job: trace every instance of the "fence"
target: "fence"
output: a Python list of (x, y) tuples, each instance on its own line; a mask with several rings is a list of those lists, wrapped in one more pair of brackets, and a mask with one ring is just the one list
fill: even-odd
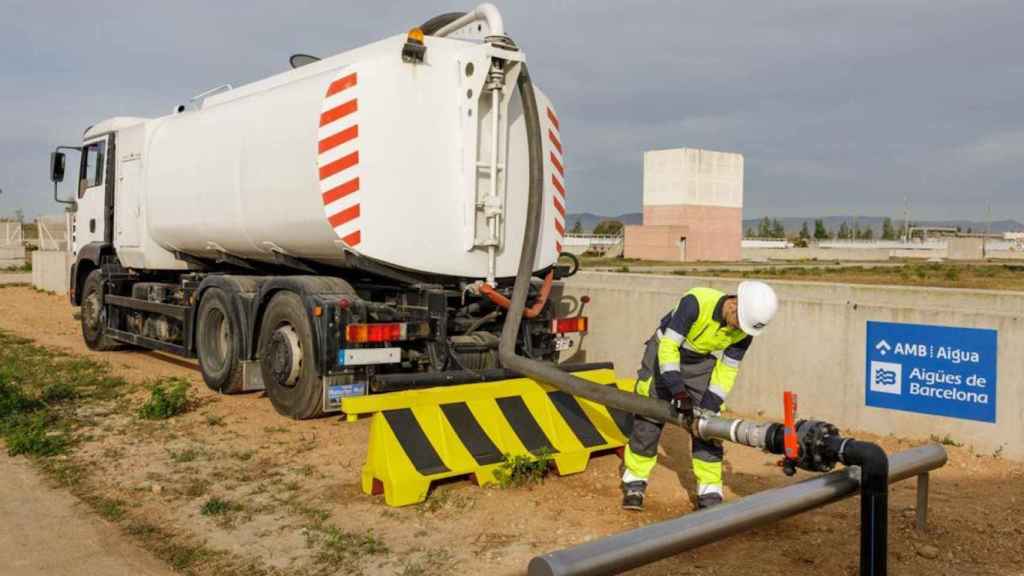
[(611, 255), (608, 253), (617, 251), (621, 254), (621, 249), (623, 242), (623, 234), (611, 235), (577, 234), (569, 233), (564, 236), (562, 243), (564, 250), (578, 255), (588, 252), (604, 255)]
[(22, 246), (24, 241), (23, 238), (22, 224), (20, 222), (8, 221), (4, 221), (0, 223), (0, 247), (9, 248)]
[(69, 235), (71, 213), (66, 213), (65, 215), (43, 216), (38, 218), (36, 222), (38, 233), (38, 249), (45, 251), (69, 251)]

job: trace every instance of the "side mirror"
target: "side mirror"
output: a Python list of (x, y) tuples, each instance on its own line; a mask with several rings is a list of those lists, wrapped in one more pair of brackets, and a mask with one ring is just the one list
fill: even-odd
[(72, 205), (76, 203), (73, 199), (67, 200), (60, 198), (58, 192), (58, 184), (64, 180), (66, 164), (66, 155), (60, 150), (73, 150), (81, 152), (81, 148), (72, 146), (59, 146), (50, 154), (50, 178), (53, 183), (54, 189), (54, 201), (63, 204)]
[(53, 151), (50, 156), (50, 178), (53, 183), (59, 183), (64, 180), (66, 161), (64, 152)]

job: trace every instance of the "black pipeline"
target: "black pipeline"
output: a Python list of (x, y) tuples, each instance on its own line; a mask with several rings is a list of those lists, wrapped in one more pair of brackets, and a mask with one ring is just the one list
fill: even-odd
[[(594, 576), (620, 573), (788, 517), (832, 503), (853, 495), (868, 482), (870, 473), (864, 468), (852, 466), (777, 489), (767, 490), (736, 501), (582, 544), (533, 558), (528, 567), (528, 576)], [(908, 479), (943, 466), (947, 460), (945, 449), (939, 444), (931, 444), (890, 455), (883, 476), (874, 476), (874, 481), (884, 477), (887, 484)], [(846, 447), (847, 454), (861, 450), (850, 441)], [(873, 574), (884, 574), (885, 565), (879, 567), (883, 572), (867, 572)]]

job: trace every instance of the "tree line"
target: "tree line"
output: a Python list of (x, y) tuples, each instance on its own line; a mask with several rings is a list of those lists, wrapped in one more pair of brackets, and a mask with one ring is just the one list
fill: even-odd
[[(841, 223), (838, 229), (834, 231), (826, 227), (823, 219), (814, 219), (812, 225), (810, 221), (804, 221), (796, 238), (805, 241), (812, 238), (816, 240), (844, 239), (855, 240), (872, 240), (876, 238), (874, 229), (869, 226), (863, 228), (856, 222), (851, 226), (845, 221)], [(758, 238), (785, 239), (787, 235), (783, 224), (777, 219), (770, 219), (766, 217), (759, 222), (756, 230), (749, 225), (745, 232), (745, 238)], [(895, 240), (903, 235), (903, 226), (898, 229), (894, 226), (891, 218), (886, 217), (882, 222), (881, 240)]]
[[(797, 235), (789, 237), (799, 240), (828, 240), (832, 239), (849, 240), (872, 240), (876, 238), (876, 233), (870, 225), (863, 228), (855, 221), (852, 226), (844, 220), (836, 231), (826, 227), (822, 218), (804, 221)], [(750, 226), (746, 228), (744, 238), (787, 239), (787, 234), (784, 226), (779, 219), (765, 217), (760, 220), (756, 229)], [(598, 223), (592, 233), (599, 235), (616, 235), (622, 233), (624, 226), (620, 220), (607, 219)], [(882, 223), (881, 240), (896, 240), (904, 235), (904, 226), (897, 228), (891, 218), (885, 217)], [(581, 234), (585, 232), (580, 221), (576, 220), (570, 228), (568, 233)]]

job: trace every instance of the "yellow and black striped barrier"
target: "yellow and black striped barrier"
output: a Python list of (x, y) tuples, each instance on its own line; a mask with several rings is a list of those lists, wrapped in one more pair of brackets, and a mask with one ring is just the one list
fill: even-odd
[[(527, 378), (405, 391), (343, 399), (341, 408), (348, 416), (373, 414), (366, 462), (362, 472), (362, 489), (367, 494), (384, 494), (386, 503), (391, 506), (408, 505), (424, 501), (433, 481), (470, 474), (480, 486), (496, 482), (494, 473), (508, 455), (549, 454), (559, 475), (578, 473), (585, 469), (592, 453), (620, 448), (626, 444), (633, 416), (565, 393)], [(617, 380), (611, 369), (599, 369), (574, 373), (585, 380), (632, 390), (633, 380)]]

